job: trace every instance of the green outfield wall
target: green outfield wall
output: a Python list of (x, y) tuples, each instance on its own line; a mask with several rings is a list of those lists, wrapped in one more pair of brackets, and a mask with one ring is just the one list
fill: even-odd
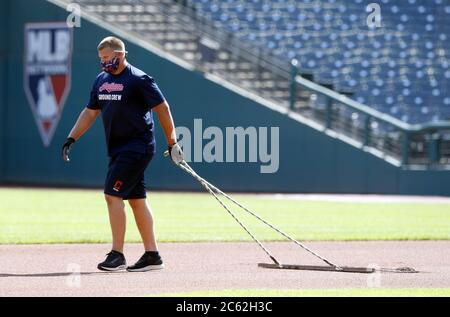
[[(200, 119), (204, 128), (216, 127), (225, 132), (227, 127), (277, 127), (279, 131), (279, 167), (276, 173), (261, 173), (261, 162), (199, 162), (191, 164), (200, 174), (225, 191), (275, 192), (377, 193), (392, 194), (450, 195), (450, 171), (413, 171), (394, 166), (381, 159), (325, 134), (206, 79), (202, 74), (185, 69), (124, 39), (128, 45), (129, 61), (155, 78), (170, 104), (177, 125), (189, 128), (194, 133), (194, 119)], [(90, 89), (99, 71), (96, 47), (99, 40), (113, 32), (83, 20), (80, 28), (73, 28), (73, 48), (70, 90), (54, 135), (48, 147), (44, 145), (25, 91), (25, 80), (24, 57), (25, 51), (24, 28), (27, 23), (65, 22), (68, 12), (43, 0), (9, 0), (0, 12), (0, 34), (5, 41), (0, 41), (0, 107), (0, 181), (5, 184), (87, 187), (102, 186), (106, 172), (107, 160), (102, 124), (100, 119), (87, 134), (74, 145), (70, 164), (62, 162), (60, 148), (77, 117), (88, 101)], [(202, 190), (197, 183), (162, 156), (166, 147), (164, 137), (158, 122), (156, 122), (157, 153), (147, 171), (147, 181), (149, 189), (168, 190)], [(203, 148), (209, 141), (203, 139)]]

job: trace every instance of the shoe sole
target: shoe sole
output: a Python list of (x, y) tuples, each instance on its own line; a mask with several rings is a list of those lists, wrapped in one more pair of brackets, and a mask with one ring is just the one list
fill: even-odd
[(113, 272), (117, 271), (124, 270), (126, 269), (126, 265), (122, 265), (115, 268), (103, 267), (100, 266), (96, 268), (100, 269), (98, 270), (109, 272)]
[(155, 270), (160, 270), (165, 268), (164, 264), (160, 264), (162, 265), (150, 265), (142, 268), (136, 269), (131, 269), (127, 268), (126, 270), (129, 272), (145, 272)]

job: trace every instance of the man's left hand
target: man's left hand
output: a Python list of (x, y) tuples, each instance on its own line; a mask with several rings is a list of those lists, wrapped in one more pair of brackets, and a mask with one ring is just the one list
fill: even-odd
[(70, 162), (69, 155), (72, 147), (76, 140), (70, 137), (69, 136), (65, 142), (62, 147), (62, 156), (64, 161), (66, 162)]

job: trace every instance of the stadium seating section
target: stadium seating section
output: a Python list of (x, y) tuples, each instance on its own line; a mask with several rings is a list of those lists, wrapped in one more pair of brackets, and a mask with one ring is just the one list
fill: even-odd
[(188, 0), (187, 2), (203, 15), (213, 20), (216, 25), (236, 34), (241, 38), (271, 50), (278, 56), (286, 60), (297, 59), (300, 63), (302, 71), (312, 73), (316, 81), (333, 85), (337, 90), (352, 91), (354, 99), (410, 123), (415, 123), (450, 119), (450, 0), (378, 0), (381, 11), (381, 27), (369, 26), (367, 22), (370, 12), (366, 11), (368, 4), (375, 1), (356, 0)]

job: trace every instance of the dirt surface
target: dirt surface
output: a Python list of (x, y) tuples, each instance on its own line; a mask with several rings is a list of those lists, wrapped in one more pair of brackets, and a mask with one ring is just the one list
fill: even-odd
[[(97, 263), (103, 261), (105, 255), (109, 250), (109, 245), (90, 244), (74, 245), (0, 245), (1, 266), (0, 273), (0, 296), (135, 296), (204, 290), (239, 289), (258, 288), (291, 289), (362, 288), (374, 287), (387, 288), (450, 288), (450, 241), (428, 241), (414, 242), (313, 242), (305, 243), (308, 247), (337, 264), (345, 266), (376, 266), (384, 268), (412, 267), (421, 272), (412, 274), (386, 273), (364, 274), (262, 269), (257, 266), (258, 262), (270, 263), (265, 254), (255, 243), (170, 243), (160, 244), (160, 250), (166, 265), (165, 270), (142, 273), (104, 273), (96, 270)], [(322, 265), (323, 263), (291, 243), (265, 243), (279, 261), (288, 264)], [(143, 250), (140, 244), (128, 244), (124, 253), (130, 265), (139, 258)]]

